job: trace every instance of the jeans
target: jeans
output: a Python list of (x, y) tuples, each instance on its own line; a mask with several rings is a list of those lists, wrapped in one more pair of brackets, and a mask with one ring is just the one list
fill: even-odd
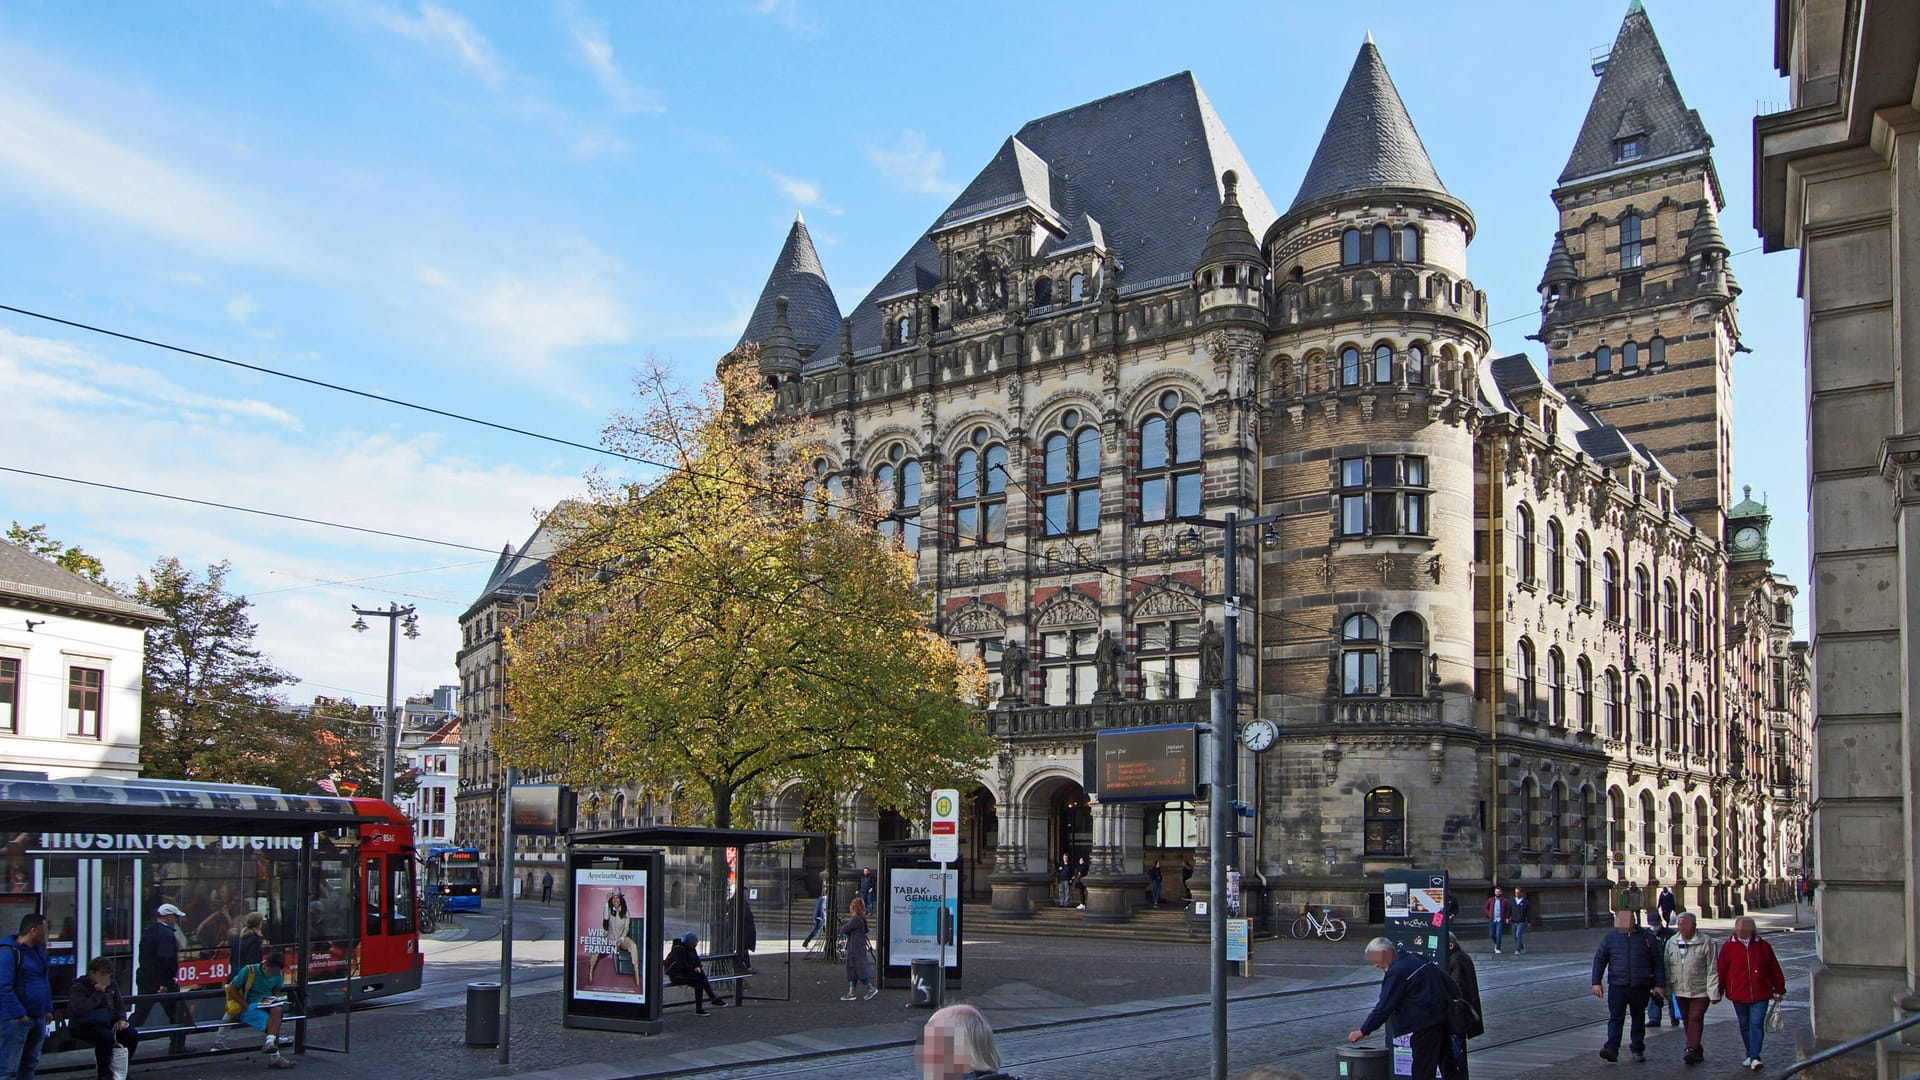
[(1681, 997), (1676, 999), (1682, 1012), (1682, 1024), (1687, 1050), (1701, 1050), (1702, 1033), (1705, 1016), (1711, 999), (1704, 997)]
[(1733, 1002), (1737, 1021), (1746, 1049), (1748, 1057), (1757, 1059), (1761, 1057), (1765, 1031), (1765, 1024), (1771, 1001), (1764, 999), (1754, 1003)]
[(1517, 922), (1513, 924), (1513, 931), (1514, 943), (1516, 952), (1525, 952), (1524, 940), (1526, 928), (1526, 924), (1522, 922)]
[(1467, 1040), (1464, 1036), (1450, 1034), (1449, 1037), (1452, 1066), (1452, 1076), (1459, 1080), (1469, 1080)]
[(1065, 907), (1069, 905), (1071, 884), (1067, 881), (1060, 881), (1057, 886), (1058, 894), (1058, 906)]
[(29, 1017), (22, 1021), (0, 1021), (0, 1080), (35, 1080), (45, 1029), (43, 1020)]
[(824, 922), (820, 917), (815, 917), (811, 929), (803, 940), (803, 948), (809, 946), (816, 935), (821, 933), (824, 929)]
[(1162, 882), (1156, 878), (1150, 882), (1151, 903), (1156, 907), (1160, 906), (1162, 902)]
[(1607, 986), (1608, 1023), (1605, 1049), (1618, 1051), (1621, 1041), (1623, 1022), (1630, 1013), (1629, 1048), (1633, 1053), (1645, 1053), (1645, 1018), (1651, 991), (1651, 987), (1630, 987), (1616, 984)]
[(1501, 921), (1490, 921), (1489, 926), (1490, 937), (1494, 947), (1498, 949), (1502, 947), (1505, 923)]

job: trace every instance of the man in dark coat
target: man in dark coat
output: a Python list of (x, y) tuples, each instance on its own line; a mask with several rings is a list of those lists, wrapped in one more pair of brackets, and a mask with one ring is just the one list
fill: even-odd
[(1615, 928), (1604, 937), (1597, 949), (1592, 964), (1592, 994), (1606, 999), (1609, 1013), (1607, 1039), (1599, 1053), (1603, 1060), (1617, 1061), (1624, 1017), (1631, 1012), (1630, 1050), (1635, 1061), (1645, 1061), (1645, 1018), (1651, 994), (1664, 996), (1666, 984), (1661, 951), (1652, 935), (1637, 925), (1633, 911), (1623, 910), (1616, 913)]
[(1411, 952), (1400, 953), (1387, 938), (1374, 938), (1366, 948), (1367, 960), (1385, 973), (1376, 1005), (1358, 1029), (1350, 1032), (1349, 1043), (1355, 1043), (1386, 1024), (1390, 1039), (1409, 1034), (1412, 1054), (1412, 1077), (1430, 1078), (1447, 1062), (1447, 1076), (1455, 1075), (1448, 1050), (1448, 995), (1442, 971), (1428, 958)]
[(1453, 1076), (1460, 1080), (1468, 1080), (1468, 1068), (1467, 1039), (1485, 1034), (1484, 1019), (1475, 966), (1469, 954), (1461, 946), (1456, 936), (1449, 932), (1446, 970), (1453, 984), (1451, 990), (1471, 1005), (1475, 1017), (1465, 1034), (1453, 1033), (1450, 1037), (1454, 1066)]
[(712, 987), (696, 949), (699, 938), (697, 933), (690, 931), (675, 939), (665, 960), (663, 971), (670, 985), (688, 985), (694, 992), (694, 1002), (697, 1016), (709, 1015), (705, 1005), (709, 998), (715, 1007), (723, 1007), (728, 1004)]
[[(136, 995), (179, 992), (177, 981), (179, 941), (174, 930), (186, 913), (170, 902), (159, 905), (153, 923), (146, 928), (140, 940), (135, 977)], [(162, 1008), (173, 1026), (192, 1026), (190, 1012), (183, 1002), (171, 999)], [(144, 1026), (156, 1002), (148, 1000), (138, 1003), (131, 1018), (132, 1025), (137, 1028)], [(175, 1054), (185, 1052), (185, 1033), (176, 1031), (169, 1039), (169, 1052)]]

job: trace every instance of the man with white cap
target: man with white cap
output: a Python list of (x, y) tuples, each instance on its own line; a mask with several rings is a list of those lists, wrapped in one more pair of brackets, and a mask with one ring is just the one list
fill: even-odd
[[(146, 929), (140, 941), (135, 978), (136, 994), (178, 993), (177, 977), (180, 942), (174, 930), (186, 913), (172, 903), (162, 903), (157, 910), (154, 923)], [(167, 1001), (163, 1007), (173, 1026), (192, 1026), (191, 1013), (183, 1001)], [(148, 1000), (139, 1003), (130, 1019), (135, 1028), (143, 1027), (155, 1002)], [(185, 1033), (177, 1032), (170, 1036), (169, 1052), (177, 1054), (185, 1052)]]

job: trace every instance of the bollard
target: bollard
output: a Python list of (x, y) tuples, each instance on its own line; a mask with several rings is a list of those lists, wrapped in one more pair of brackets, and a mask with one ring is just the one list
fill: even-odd
[(497, 1046), (500, 1040), (499, 1012), (501, 996), (501, 984), (497, 982), (472, 982), (467, 985), (465, 1039), (467, 1046), (480, 1047)]
[(1341, 1080), (1392, 1080), (1392, 1053), (1390, 1048), (1372, 1046), (1351, 1045), (1339, 1047), (1336, 1051), (1337, 1077)]
[(917, 959), (910, 962), (909, 1003), (911, 1007), (937, 1009), (941, 1007), (939, 980), (939, 961), (930, 959)]

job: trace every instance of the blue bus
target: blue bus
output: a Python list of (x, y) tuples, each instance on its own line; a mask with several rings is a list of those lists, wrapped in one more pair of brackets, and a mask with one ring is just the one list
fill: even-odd
[(477, 912), (481, 907), (482, 880), (478, 849), (449, 847), (430, 851), (426, 856), (428, 888), (442, 897), (444, 909), (450, 911), (468, 910)]

